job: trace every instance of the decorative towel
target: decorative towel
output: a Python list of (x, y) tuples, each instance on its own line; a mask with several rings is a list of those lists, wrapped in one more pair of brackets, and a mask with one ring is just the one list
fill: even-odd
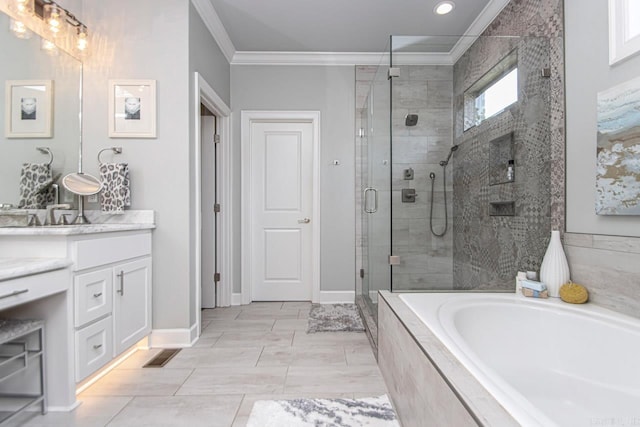
[(101, 210), (105, 213), (118, 214), (124, 213), (125, 206), (130, 206), (130, 181), (128, 163), (100, 163), (99, 167), (100, 173), (100, 179), (102, 187), (100, 195)]
[(23, 163), (21, 173), (19, 186), (20, 196), (18, 207), (22, 209), (44, 209), (46, 206), (55, 202), (55, 191), (52, 185), (54, 182), (50, 164), (46, 163)]

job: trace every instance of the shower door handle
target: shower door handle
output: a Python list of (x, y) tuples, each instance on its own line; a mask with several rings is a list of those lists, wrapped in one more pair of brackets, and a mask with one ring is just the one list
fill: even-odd
[[(377, 212), (378, 208), (378, 193), (377, 189), (370, 187), (369, 187), (364, 190), (364, 209), (365, 213), (372, 214)], [(368, 194), (370, 191), (374, 193), (374, 205), (373, 209), (369, 209), (368, 206), (369, 206), (368, 201)]]

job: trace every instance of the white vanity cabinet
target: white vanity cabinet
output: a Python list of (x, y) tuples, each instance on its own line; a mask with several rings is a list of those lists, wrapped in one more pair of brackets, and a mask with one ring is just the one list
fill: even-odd
[(71, 243), (71, 252), (74, 263), (74, 316), (75, 338), (75, 381), (80, 382), (149, 334), (151, 330), (151, 277), (152, 273), (151, 242), (151, 232), (147, 230), (138, 232), (121, 233), (117, 235), (93, 235), (75, 239)]

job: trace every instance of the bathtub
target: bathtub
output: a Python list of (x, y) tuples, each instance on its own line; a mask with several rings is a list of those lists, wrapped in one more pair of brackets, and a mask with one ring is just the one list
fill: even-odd
[[(430, 293), (426, 294), (402, 294), (394, 302), (395, 294), (386, 294), (385, 299), (397, 316), (402, 313), (401, 304), (405, 304), (427, 327), (447, 354), (436, 368), (478, 425), (491, 425), (491, 415), (483, 414), (466, 387), (469, 381), (460, 380), (459, 364), (479, 383), (516, 424), (524, 426), (557, 426), (640, 425), (640, 321), (590, 304), (578, 306), (564, 303), (557, 299), (541, 300), (526, 298), (513, 294)], [(429, 348), (423, 348), (432, 363), (438, 360), (424, 331), (412, 337), (418, 344)], [(405, 313), (401, 323), (412, 330), (410, 316)], [(447, 371), (458, 379), (446, 378)], [(450, 363), (448, 357), (452, 355), (456, 363)]]

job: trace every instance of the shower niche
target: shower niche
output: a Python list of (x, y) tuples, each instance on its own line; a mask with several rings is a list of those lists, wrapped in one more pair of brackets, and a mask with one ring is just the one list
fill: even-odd
[(494, 139), (489, 142), (489, 185), (495, 185), (515, 182), (515, 167), (513, 145), (514, 136), (512, 131), (506, 134)]

